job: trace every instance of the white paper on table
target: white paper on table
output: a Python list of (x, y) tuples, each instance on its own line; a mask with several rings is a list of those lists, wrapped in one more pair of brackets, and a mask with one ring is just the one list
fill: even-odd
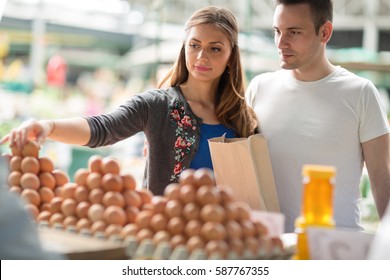
[(362, 260), (366, 259), (372, 241), (374, 236), (373, 234), (355, 231), (348, 229), (341, 229), (339, 228), (333, 229), (317, 227), (308, 227), (307, 230), (308, 243), (310, 252), (311, 259), (318, 260)]

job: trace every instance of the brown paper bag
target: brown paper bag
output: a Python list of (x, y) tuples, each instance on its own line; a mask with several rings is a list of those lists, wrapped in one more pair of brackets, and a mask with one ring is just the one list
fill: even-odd
[(245, 138), (230, 138), (220, 137), (209, 139), (209, 145), (216, 182), (219, 185), (229, 186), (233, 191), (236, 196), (237, 200), (246, 202), (250, 205), (252, 209), (275, 212), (280, 211), (272, 169), (271, 162), (266, 141), (263, 135), (258, 134)]

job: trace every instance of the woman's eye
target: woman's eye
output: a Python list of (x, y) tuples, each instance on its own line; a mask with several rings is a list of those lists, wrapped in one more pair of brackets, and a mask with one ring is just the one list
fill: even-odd
[(198, 45), (194, 44), (193, 44), (188, 45), (192, 48), (198, 48)]
[(215, 47), (211, 48), (212, 52), (217, 52), (221, 51), (221, 48), (220, 48)]

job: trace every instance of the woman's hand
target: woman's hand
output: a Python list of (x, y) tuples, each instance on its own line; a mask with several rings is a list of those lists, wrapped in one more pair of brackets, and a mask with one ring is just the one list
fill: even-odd
[(40, 146), (47, 137), (51, 134), (54, 129), (54, 121), (49, 120), (45, 121), (30, 120), (24, 122), (17, 128), (12, 129), (11, 131), (0, 140), (0, 144), (5, 144), (3, 143), (9, 142), (11, 146), (16, 145), (17, 148), (20, 149), (29, 141), (27, 140), (32, 140), (36, 141)]

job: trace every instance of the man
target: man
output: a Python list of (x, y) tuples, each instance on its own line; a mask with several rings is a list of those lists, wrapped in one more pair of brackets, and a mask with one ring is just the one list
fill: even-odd
[(247, 91), (246, 99), (256, 112), (261, 132), (267, 137), (281, 211), (286, 217), (286, 232), (294, 231), (294, 221), (300, 214), (302, 195), (301, 169), (304, 164), (334, 165), (337, 169), (336, 186), (334, 193), (334, 217), (337, 226), (361, 229), (359, 224), (361, 215), (359, 208), (360, 194), (359, 185), (364, 162), (368, 170), (373, 194), (379, 215), (383, 215), (389, 200), (390, 188), (389, 124), (378, 91), (370, 81), (359, 77), (338, 66), (332, 65), (326, 56), (326, 45), (332, 34), (333, 5), (331, 0), (277, 0), (273, 24), (275, 35), (275, 43), (279, 52), (281, 70), (271, 73), (261, 74), (252, 80)]

